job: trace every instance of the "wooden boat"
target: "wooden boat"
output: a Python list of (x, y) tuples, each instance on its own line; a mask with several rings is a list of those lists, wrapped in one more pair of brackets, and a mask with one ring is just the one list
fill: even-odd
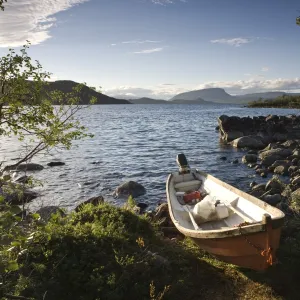
[[(186, 236), (191, 238), (198, 246), (213, 255), (218, 259), (239, 266), (256, 270), (264, 270), (276, 262), (276, 251), (279, 245), (281, 230), (284, 219), (284, 213), (278, 209), (208, 174), (196, 169), (190, 169), (187, 165), (178, 172), (174, 172), (168, 176), (166, 188), (170, 216), (177, 229)], [(176, 192), (185, 192), (198, 190), (201, 186), (212, 196), (225, 203), (230, 212), (227, 218), (196, 224), (191, 209), (194, 206), (183, 205), (177, 200)]]

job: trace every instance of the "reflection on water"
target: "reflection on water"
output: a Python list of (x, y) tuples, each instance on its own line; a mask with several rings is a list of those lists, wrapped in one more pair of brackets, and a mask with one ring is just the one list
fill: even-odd
[[(128, 180), (136, 180), (147, 188), (147, 194), (138, 200), (147, 202), (154, 205), (160, 200), (165, 199), (165, 183), (168, 173), (177, 169), (175, 161), (176, 155), (180, 152), (184, 152), (188, 158), (191, 165), (199, 168), (239, 188), (246, 190), (253, 172), (241, 164), (231, 164), (235, 158), (240, 159), (244, 153), (220, 143), (218, 132), (214, 129), (217, 125), (217, 117), (223, 114), (243, 116), (253, 116), (266, 115), (272, 113), (282, 115), (296, 112), (295, 110), (279, 109), (251, 109), (225, 105), (114, 105), (110, 106), (96, 106), (81, 112), (80, 118), (93, 134), (94, 138), (76, 142), (76, 147), (66, 152), (60, 152), (54, 151), (46, 156), (37, 157), (34, 162), (43, 164), (46, 168), (42, 171), (36, 173), (36, 177), (45, 183), (41, 191), (43, 196), (35, 201), (34, 205), (61, 205), (70, 209), (74, 207), (77, 203), (91, 196), (102, 194), (108, 195), (122, 182)], [(8, 162), (17, 157), (20, 150), (18, 144), (12, 137), (2, 142), (0, 151), (1, 159)], [(46, 166), (47, 162), (58, 159), (64, 161), (67, 165), (51, 168)], [(221, 156), (227, 156), (227, 161), (220, 160)]]

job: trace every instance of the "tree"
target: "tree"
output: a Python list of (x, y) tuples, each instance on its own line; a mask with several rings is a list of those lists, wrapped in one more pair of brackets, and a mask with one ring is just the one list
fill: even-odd
[(0, 9), (3, 10), (4, 10), (4, 6), (3, 3), (8, 1), (6, 0), (0, 0)]
[[(73, 140), (80, 139), (90, 135), (86, 133), (86, 129), (74, 118), (75, 114), (85, 106), (79, 105), (80, 98), (80, 94), (83, 84), (78, 85), (69, 93), (64, 93), (60, 91), (53, 91), (47, 88), (47, 81), (50, 77), (50, 73), (43, 71), (41, 64), (37, 61), (33, 62), (27, 53), (30, 43), (22, 47), (19, 54), (12, 49), (10, 49), (8, 54), (0, 59), (0, 137), (15, 135), (22, 142), (26, 143), (27, 149), (13, 167), (29, 160), (34, 156), (43, 151), (49, 150), (54, 147), (70, 148)], [(6, 168), (11, 168), (11, 166), (6, 166)]]

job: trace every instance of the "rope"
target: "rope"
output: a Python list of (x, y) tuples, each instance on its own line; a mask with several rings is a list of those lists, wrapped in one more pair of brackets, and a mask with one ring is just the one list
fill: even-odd
[(267, 258), (266, 262), (271, 266), (273, 265), (273, 259), (272, 250), (270, 246), (269, 248), (262, 251), (261, 250), (261, 255)]

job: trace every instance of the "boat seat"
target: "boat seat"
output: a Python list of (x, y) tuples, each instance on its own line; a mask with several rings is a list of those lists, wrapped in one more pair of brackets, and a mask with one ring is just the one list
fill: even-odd
[(190, 180), (192, 181), (188, 181), (177, 183), (174, 186), (175, 189), (178, 190), (183, 191), (187, 191), (193, 189), (199, 189), (202, 183), (202, 181), (200, 180)]

